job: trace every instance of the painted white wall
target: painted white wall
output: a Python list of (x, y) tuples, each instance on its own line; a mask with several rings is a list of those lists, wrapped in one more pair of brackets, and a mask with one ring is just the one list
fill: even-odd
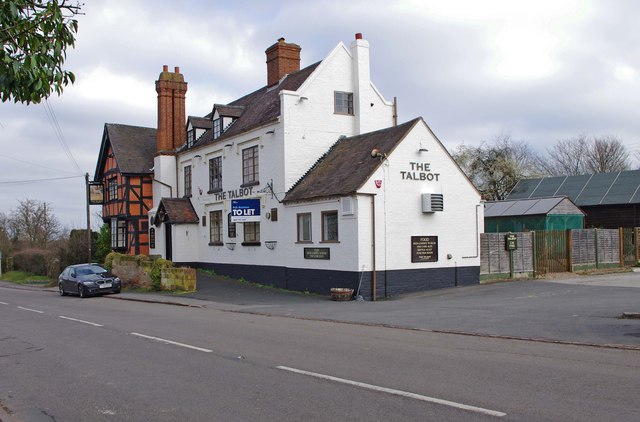
[[(479, 235), (483, 229), (483, 209), (480, 195), (423, 121), (419, 122), (393, 152), (383, 151), (388, 157), (360, 191), (376, 195), (376, 227), (381, 227), (377, 232), (376, 262), (378, 270), (386, 269), (391, 270), (411, 268), (431, 268), (480, 265), (479, 250)], [(438, 262), (411, 263), (411, 236), (438, 236)], [(422, 193), (443, 193), (444, 212), (422, 213), (421, 198)], [(370, 238), (360, 236), (360, 259), (363, 264), (371, 261), (371, 255), (366, 253), (366, 245)], [(406, 172), (412, 172), (412, 176), (420, 177), (420, 173), (425, 173), (425, 177), (433, 177), (432, 181), (408, 180)], [(429, 171), (413, 171), (411, 163), (428, 164)], [(382, 180), (382, 188), (376, 188), (374, 180)], [(418, 152), (422, 148), (426, 148), (428, 152)], [(452, 258), (447, 260), (447, 254), (451, 254)]]

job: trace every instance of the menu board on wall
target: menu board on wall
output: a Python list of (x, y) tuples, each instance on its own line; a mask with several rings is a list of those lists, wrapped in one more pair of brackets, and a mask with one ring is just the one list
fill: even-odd
[(411, 236), (411, 258), (412, 262), (438, 262), (438, 236)]

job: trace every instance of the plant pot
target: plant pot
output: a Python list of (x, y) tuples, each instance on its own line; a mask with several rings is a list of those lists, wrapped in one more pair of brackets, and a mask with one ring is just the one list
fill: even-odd
[(347, 301), (351, 300), (354, 292), (354, 290), (349, 288), (331, 288), (330, 292), (331, 294), (331, 300), (336, 301)]

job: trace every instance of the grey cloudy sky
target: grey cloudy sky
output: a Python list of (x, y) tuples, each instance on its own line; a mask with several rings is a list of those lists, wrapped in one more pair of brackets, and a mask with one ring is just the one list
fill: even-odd
[[(371, 78), (386, 99), (398, 98), (400, 122), (422, 116), (450, 151), (461, 143), (478, 144), (502, 134), (527, 142), (535, 151), (543, 152), (557, 140), (582, 134), (593, 135), (616, 134), (632, 153), (640, 149), (640, 49), (640, 31), (636, 30), (640, 1), (539, 0), (535, 2), (499, 0), (300, 1), (123, 1), (85, 0), (75, 49), (69, 51), (66, 67), (77, 75), (77, 81), (60, 96), (48, 100), (57, 120), (52, 123), (44, 105), (0, 104), (0, 213), (15, 208), (19, 199), (32, 198), (49, 202), (60, 221), (69, 228), (85, 227), (84, 172), (94, 173), (104, 122), (156, 127), (156, 96), (154, 84), (163, 65), (179, 66), (188, 83), (187, 115), (207, 115), (214, 103), (228, 103), (266, 84), (265, 49), (280, 37), (302, 46), (302, 67), (320, 60), (341, 40), (348, 46), (358, 31), (370, 42)], [(80, 171), (66, 153), (54, 130), (56, 122)], [(93, 224), (97, 223), (99, 207), (92, 207)], [(69, 178), (46, 181), (31, 180)]]

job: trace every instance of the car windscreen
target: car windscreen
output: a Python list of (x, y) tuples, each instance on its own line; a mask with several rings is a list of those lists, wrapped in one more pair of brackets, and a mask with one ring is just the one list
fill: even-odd
[(76, 274), (80, 276), (81, 275), (101, 274), (106, 272), (107, 270), (104, 268), (100, 266), (96, 265), (90, 265), (92, 266), (88, 266), (78, 267), (76, 270)]

